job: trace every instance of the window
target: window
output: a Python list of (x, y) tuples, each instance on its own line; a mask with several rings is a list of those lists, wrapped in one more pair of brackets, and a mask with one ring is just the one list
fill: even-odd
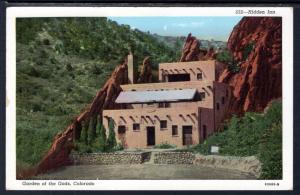
[(133, 123), (133, 130), (136, 131), (140, 130), (140, 124), (138, 123)]
[(160, 102), (158, 105), (159, 108), (165, 108), (170, 107), (170, 103), (166, 102)]
[(205, 92), (201, 92), (199, 93), (200, 95), (201, 100), (204, 99), (205, 99)]
[(229, 93), (227, 88), (226, 93), (226, 97), (228, 97)]
[(217, 110), (221, 109), (220, 108), (219, 103), (217, 103), (216, 106)]
[(197, 73), (197, 80), (202, 80), (202, 71), (201, 73)]
[(178, 126), (177, 125), (173, 125), (172, 128), (172, 136), (174, 136), (178, 135)]
[(123, 125), (119, 126), (118, 127), (118, 133), (120, 134), (124, 134), (126, 131), (126, 127)]
[(161, 120), (160, 123), (160, 128), (162, 129), (167, 128), (167, 120)]
[(225, 97), (222, 97), (222, 104), (225, 104)]

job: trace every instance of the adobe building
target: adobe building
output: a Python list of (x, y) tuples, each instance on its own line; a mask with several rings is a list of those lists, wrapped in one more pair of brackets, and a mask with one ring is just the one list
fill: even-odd
[(164, 63), (159, 64), (159, 83), (134, 84), (133, 71), (133, 58), (129, 54), (128, 61), (128, 77), (131, 84), (121, 85), (122, 90), (115, 102), (123, 109), (103, 110), (103, 125), (107, 130), (110, 119), (114, 122), (115, 131), (117, 140), (122, 143), (125, 148), (147, 148), (162, 143), (174, 144), (178, 147), (182, 147), (186, 145), (191, 145), (200, 143), (220, 128), (229, 102), (230, 90), (228, 85), (215, 80), (224, 68), (224, 64), (218, 62), (214, 60), (204, 61)]

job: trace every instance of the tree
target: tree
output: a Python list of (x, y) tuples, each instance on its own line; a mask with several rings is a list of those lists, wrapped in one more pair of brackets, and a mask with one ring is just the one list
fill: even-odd
[(115, 137), (114, 126), (114, 122), (111, 118), (109, 121), (109, 135), (107, 141), (107, 146), (109, 150), (110, 148), (110, 150), (117, 145), (116, 139)]
[(107, 140), (106, 134), (106, 130), (100, 120), (98, 124), (99, 134), (99, 141), (100, 151), (102, 151), (102, 152), (106, 150)]
[(89, 125), (89, 121), (85, 121), (83, 122), (84, 124), (83, 125), (84, 127), (82, 132), (80, 133), (82, 133), (81, 137), (85, 144), (88, 144), (88, 133)]

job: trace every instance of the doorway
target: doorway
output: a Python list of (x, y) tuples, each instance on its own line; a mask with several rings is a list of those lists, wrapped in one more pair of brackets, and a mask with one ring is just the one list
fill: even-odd
[(183, 140), (183, 145), (192, 145), (192, 126), (182, 126), (182, 133), (183, 131), (182, 135), (184, 136), (182, 136)]
[(150, 146), (156, 145), (155, 144), (155, 128), (154, 126), (151, 126), (147, 127), (147, 145)]

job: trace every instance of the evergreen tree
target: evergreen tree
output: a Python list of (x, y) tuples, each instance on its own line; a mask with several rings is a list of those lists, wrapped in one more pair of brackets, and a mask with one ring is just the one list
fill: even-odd
[(106, 134), (106, 130), (101, 122), (101, 121), (98, 122), (99, 136), (99, 141), (100, 151), (102, 151), (102, 152), (106, 150), (107, 139)]
[(96, 136), (97, 119), (96, 117), (92, 117), (90, 121), (89, 130), (89, 143), (93, 142)]
[(81, 137), (82, 137), (82, 141), (83, 140), (85, 144), (88, 144), (88, 133), (89, 125), (89, 121), (84, 121), (84, 125), (82, 126), (84, 126)]
[(114, 127), (114, 123), (112, 119), (110, 119), (109, 122), (109, 134), (107, 142), (108, 149), (111, 149), (117, 145), (116, 139), (115, 136)]

